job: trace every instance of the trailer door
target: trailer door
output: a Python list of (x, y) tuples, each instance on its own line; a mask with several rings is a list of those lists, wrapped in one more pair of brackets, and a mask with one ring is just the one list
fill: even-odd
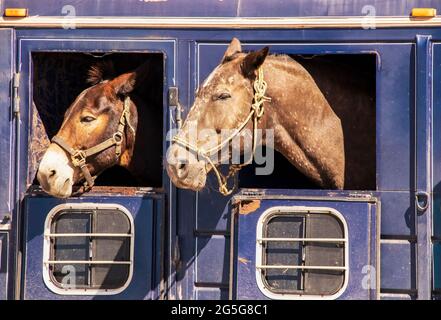
[(231, 298), (240, 299), (377, 299), (379, 295), (379, 280), (378, 275), (379, 267), (379, 207), (375, 199), (320, 199), (276, 199), (238, 196), (233, 200), (235, 204), (233, 214), (233, 243), (232, 268)]
[[(116, 55), (130, 62), (135, 55), (155, 57), (161, 57), (163, 72), (158, 80), (161, 86), (156, 95), (162, 98), (162, 105), (155, 104), (163, 118), (155, 121), (163, 122), (160, 131), (153, 137), (139, 137), (139, 139), (157, 139), (154, 143), (164, 144), (163, 149), (165, 153), (165, 134), (168, 124), (167, 92), (169, 87), (175, 86), (175, 41), (171, 39), (145, 39), (145, 34), (141, 34), (137, 40), (133, 34), (130, 39), (123, 35), (119, 38), (103, 38), (102, 30), (80, 31), (77, 39), (70, 39), (54, 36), (51, 31), (44, 32), (40, 39), (21, 37), (18, 42), (21, 71), (20, 95), (22, 103), (22, 145), (20, 167), (22, 176), (20, 188), (23, 194), (24, 220), (21, 226), (23, 234), (23, 252), (21, 288), (21, 297), (27, 299), (163, 299), (164, 291), (166, 251), (166, 230), (164, 225), (165, 201), (169, 186), (167, 175), (159, 165), (156, 172), (163, 179), (156, 185), (139, 185), (97, 184), (91, 192), (65, 199), (54, 198), (44, 194), (34, 178), (39, 163), (36, 159), (39, 139), (45, 135), (38, 135), (36, 131), (46, 129), (36, 97), (45, 97), (45, 101), (55, 101), (49, 95), (73, 91), (71, 84), (72, 78), (85, 76), (77, 70), (83, 59), (99, 60), (109, 55)], [(39, 103), (45, 106), (44, 114), (55, 115), (53, 108), (59, 108), (62, 103)], [(46, 136), (50, 139), (60, 128), (53, 128), (52, 132), (46, 131)], [(145, 154), (150, 155), (159, 150), (158, 146)], [(56, 78), (61, 79), (59, 85), (52, 85)], [(155, 161), (162, 161), (162, 154), (155, 157)], [(118, 175), (109, 175), (110, 183)], [(67, 65), (69, 72), (63, 72), (62, 67)], [(129, 180), (122, 174), (121, 181)], [(38, 78), (39, 86), (34, 85)]]

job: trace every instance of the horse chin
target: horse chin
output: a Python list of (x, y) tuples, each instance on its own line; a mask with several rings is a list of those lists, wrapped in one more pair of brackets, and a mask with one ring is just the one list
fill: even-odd
[(184, 179), (186, 180), (178, 183), (178, 187), (185, 189), (188, 189), (194, 191), (200, 191), (205, 187), (206, 183), (206, 174), (205, 174), (200, 173), (197, 177)]
[(171, 168), (167, 165), (167, 170), (170, 178), (175, 186), (182, 189), (186, 189), (194, 191), (200, 191), (206, 186), (207, 173), (204, 166), (200, 166), (197, 170), (193, 170), (184, 178), (179, 178)]
[(63, 151), (57, 146), (51, 144), (40, 163), (39, 169), (37, 173), (37, 178), (43, 190), (50, 195), (60, 198), (66, 198), (71, 196), (73, 183), (74, 169), (69, 163), (69, 160)]
[(196, 191), (200, 191), (204, 188), (206, 184), (207, 174), (204, 170), (201, 170), (199, 174), (196, 178), (194, 178), (192, 182), (192, 186), (190, 188), (191, 190)]
[(71, 196), (72, 192), (72, 179), (66, 179), (59, 177), (55, 178), (57, 179), (52, 180), (50, 184), (45, 181), (45, 180), (38, 176), (37, 177), (43, 190), (50, 195), (51, 195), (58, 198), (67, 198)]

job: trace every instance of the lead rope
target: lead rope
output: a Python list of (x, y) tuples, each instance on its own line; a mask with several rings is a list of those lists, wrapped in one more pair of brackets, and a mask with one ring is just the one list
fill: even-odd
[[(272, 99), (264, 95), (266, 94), (267, 84), (264, 80), (263, 68), (259, 68), (258, 71), (257, 77), (253, 84), (254, 90), (254, 95), (250, 113), (242, 124), (235, 130), (233, 134), (218, 145), (206, 151), (202, 148), (193, 145), (185, 140), (175, 136), (173, 141), (195, 152), (207, 160), (212, 167), (216, 175), (219, 186), (219, 192), (225, 196), (230, 195), (237, 185), (235, 183), (231, 189), (228, 189), (228, 180), (233, 176), (243, 167), (252, 162), (257, 144), (257, 132), (258, 122), (264, 113), (264, 102), (268, 102)], [(217, 165), (214, 164), (210, 157), (210, 155), (221, 150), (221, 149), (243, 130), (252, 117), (253, 119), (253, 144), (252, 153), (249, 160), (243, 164), (235, 165), (234, 164), (229, 167), (229, 172), (225, 177), (220, 171)]]

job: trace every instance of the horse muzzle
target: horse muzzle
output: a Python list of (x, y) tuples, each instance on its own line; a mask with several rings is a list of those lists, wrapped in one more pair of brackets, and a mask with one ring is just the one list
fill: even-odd
[(195, 191), (199, 191), (205, 187), (207, 174), (205, 161), (199, 161), (193, 153), (186, 150), (180, 146), (175, 144), (170, 147), (167, 157), (167, 164), (166, 166), (167, 172), (172, 181), (178, 188), (189, 189)]
[(70, 161), (65, 152), (61, 148), (54, 144), (51, 144), (44, 155), (39, 167), (37, 175), (37, 178), (43, 190), (53, 196), (60, 198), (66, 198), (71, 196), (74, 177), (74, 170), (70, 164)]

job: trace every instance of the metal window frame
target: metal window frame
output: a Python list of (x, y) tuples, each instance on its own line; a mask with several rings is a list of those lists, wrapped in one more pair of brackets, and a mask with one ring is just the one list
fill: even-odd
[[(342, 214), (334, 208), (326, 207), (296, 206), (275, 206), (264, 211), (259, 218), (256, 228), (256, 249), (255, 274), (258, 287), (263, 294), (269, 298), (283, 300), (333, 300), (338, 298), (347, 288), (349, 279), (349, 246), (347, 222)], [(283, 265), (277, 266), (271, 266), (263, 265), (264, 256), (263, 253), (263, 243), (269, 241), (298, 242), (304, 241), (325, 242), (340, 242), (344, 243), (344, 267), (326, 266), (287, 266)], [(266, 269), (309, 269), (342, 270), (344, 273), (344, 282), (340, 289), (335, 293), (331, 295), (320, 295), (293, 293), (277, 293), (271, 290), (267, 285), (262, 271)], [(271, 238), (264, 237), (264, 228), (267, 224), (269, 220), (275, 216), (288, 215), (317, 214), (328, 214), (333, 216), (341, 222), (343, 227), (344, 237), (336, 239), (326, 238)]]
[[(45, 220), (44, 229), (43, 260), (43, 279), (46, 286), (53, 292), (60, 295), (115, 295), (120, 293), (128, 287), (133, 277), (135, 231), (133, 218), (128, 209), (123, 206), (118, 204), (100, 203), (64, 203), (56, 206), (50, 210)], [(129, 221), (131, 230), (130, 234), (124, 234), (125, 237), (131, 238), (130, 245), (130, 259), (127, 261), (88, 261), (84, 260), (74, 261), (50, 260), (51, 242), (50, 240), (57, 237), (82, 236), (88, 236), (107, 237), (110, 235), (114, 237), (121, 237), (121, 234), (97, 233), (80, 233), (74, 234), (70, 233), (54, 234), (51, 231), (51, 224), (54, 218), (61, 211), (67, 210), (117, 210), (126, 215)], [(129, 273), (126, 281), (121, 287), (114, 289), (80, 288), (62, 288), (56, 285), (50, 275), (51, 271), (49, 267), (54, 264), (66, 264), (64, 263), (77, 264), (129, 264)]]

